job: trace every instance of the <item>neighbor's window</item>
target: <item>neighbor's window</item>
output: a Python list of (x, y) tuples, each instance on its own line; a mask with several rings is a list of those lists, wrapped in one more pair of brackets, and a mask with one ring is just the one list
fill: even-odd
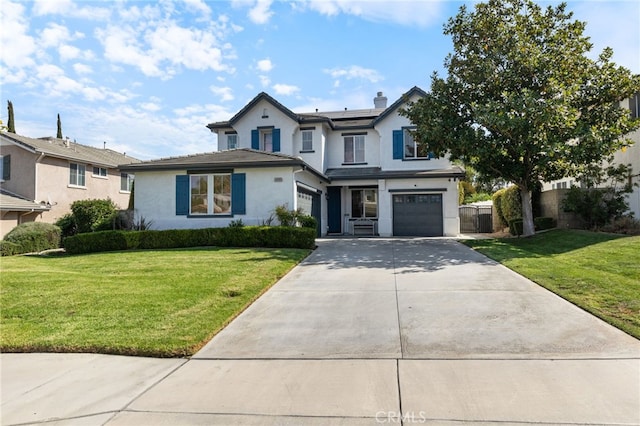
[(344, 136), (344, 163), (365, 163), (365, 135), (351, 135), (349, 136)]
[(404, 129), (404, 159), (421, 158), (429, 158), (429, 154), (425, 147), (416, 143), (409, 129)]
[(121, 172), (120, 187), (120, 191), (125, 192), (131, 192), (133, 186), (134, 176), (134, 175), (123, 172)]
[(227, 149), (236, 149), (238, 146), (238, 141), (237, 134), (227, 134)]
[(373, 189), (359, 189), (357, 190), (352, 190), (351, 197), (352, 216), (354, 218), (377, 218), (377, 190)]
[(94, 166), (93, 169), (93, 176), (100, 177), (107, 177), (108, 173), (106, 168), (98, 167)]
[(302, 133), (302, 150), (305, 151), (312, 151), (313, 149), (313, 131), (309, 130), (303, 130)]
[(69, 184), (73, 186), (78, 186), (85, 187), (85, 182), (86, 166), (81, 164), (70, 163), (70, 175)]
[(206, 175), (190, 175), (190, 214), (196, 215), (201, 214), (205, 215), (220, 214), (231, 214), (231, 174), (208, 174)]

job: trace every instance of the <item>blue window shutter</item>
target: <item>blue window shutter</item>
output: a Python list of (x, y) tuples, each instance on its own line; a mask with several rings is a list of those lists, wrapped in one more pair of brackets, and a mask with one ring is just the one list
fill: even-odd
[(11, 155), (6, 155), (2, 157), (3, 166), (2, 171), (2, 179), (5, 180), (10, 180), (11, 170), (10, 171), (11, 161)]
[(231, 188), (232, 192), (231, 197), (231, 201), (232, 214), (246, 214), (246, 173), (235, 173), (231, 175)]
[(256, 128), (251, 131), (251, 148), (255, 150), (259, 150), (260, 148), (259, 132)]
[(403, 130), (393, 130), (393, 159), (403, 159), (404, 147), (403, 134)]
[(176, 215), (188, 215), (189, 211), (189, 175), (176, 175)]
[(272, 132), (272, 134), (273, 152), (280, 152), (281, 148), (280, 139), (280, 129), (274, 128)]

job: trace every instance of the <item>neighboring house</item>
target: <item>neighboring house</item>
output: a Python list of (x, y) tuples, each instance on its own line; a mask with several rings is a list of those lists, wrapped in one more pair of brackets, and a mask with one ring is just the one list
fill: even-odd
[(1, 198), (0, 196), (1, 226), (0, 233), (2, 237), (14, 227), (22, 223), (32, 221), (40, 221), (52, 223), (70, 211), (71, 204), (76, 200), (109, 198), (123, 210), (128, 205), (133, 175), (121, 172), (117, 165), (138, 162), (138, 160), (113, 150), (96, 148), (56, 138), (31, 138), (1, 131), (0, 136)]
[(406, 117), (399, 116), (399, 108), (426, 94), (415, 86), (389, 107), (385, 97), (379, 92), (372, 109), (296, 114), (265, 93), (260, 93), (228, 121), (211, 123), (207, 127), (218, 135), (218, 152), (163, 159), (122, 166), (122, 170), (136, 174), (135, 208), (139, 216), (151, 221), (156, 229), (218, 227), (239, 219), (248, 226), (269, 222), (277, 205), (284, 205), (291, 209), (301, 209), (317, 218), (319, 223), (318, 235), (363, 233), (385, 236), (456, 236), (459, 232), (457, 180), (464, 177), (464, 170), (444, 158), (435, 158), (415, 144), (409, 131), (413, 127)]
[[(631, 172), (628, 178), (630, 184), (633, 184), (633, 192), (626, 197), (629, 204), (629, 210), (636, 218), (640, 218), (640, 129), (639, 129), (625, 136), (635, 143), (631, 146), (626, 148), (615, 153), (614, 156), (613, 164), (627, 164), (631, 165)], [(543, 191), (569, 188), (573, 185), (581, 185), (573, 178), (564, 178), (566, 179), (543, 183)], [(640, 118), (640, 92), (634, 96), (622, 102), (622, 106), (629, 109), (632, 117), (636, 118)]]

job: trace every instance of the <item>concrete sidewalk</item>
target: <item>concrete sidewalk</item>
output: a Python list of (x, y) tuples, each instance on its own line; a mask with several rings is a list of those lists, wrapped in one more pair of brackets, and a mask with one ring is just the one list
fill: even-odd
[(178, 359), (166, 360), (78, 354), (2, 354), (2, 425), (33, 423), (84, 425), (206, 424), (297, 425), (432, 424), (480, 423), (485, 424), (640, 424), (640, 342), (516, 274), (450, 239), (323, 239), (316, 251), (227, 327), (190, 360)]

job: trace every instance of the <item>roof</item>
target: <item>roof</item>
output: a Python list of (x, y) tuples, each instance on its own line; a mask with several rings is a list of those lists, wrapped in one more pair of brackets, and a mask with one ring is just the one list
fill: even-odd
[(40, 204), (26, 198), (10, 192), (4, 189), (0, 189), (0, 210), (7, 211), (46, 211), (50, 210), (50, 206), (45, 204)]
[(217, 122), (208, 124), (207, 127), (212, 131), (230, 128), (259, 102), (264, 99), (271, 104), (294, 121), (302, 125), (306, 123), (325, 122), (334, 130), (342, 130), (368, 128), (373, 128), (375, 124), (383, 119), (409, 100), (414, 95), (425, 96), (426, 92), (415, 86), (404, 94), (390, 106), (386, 108), (360, 109), (322, 112), (299, 113), (297, 114), (287, 108), (265, 92), (260, 93), (228, 121)]
[(326, 176), (312, 168), (301, 159), (283, 154), (261, 151), (245, 148), (228, 150), (165, 158), (120, 166), (122, 170), (129, 171), (133, 173), (140, 170), (148, 171), (167, 170), (201, 170), (268, 167), (276, 167), (299, 166), (326, 180)]
[(326, 174), (332, 181), (347, 180), (384, 179), (417, 178), (440, 178), (445, 177), (458, 178), (466, 176), (464, 170), (458, 166), (453, 166), (445, 169), (423, 170), (400, 170), (384, 171), (379, 167), (336, 168), (336, 169), (327, 169)]
[(127, 164), (139, 162), (139, 160), (122, 153), (109, 149), (102, 149), (56, 138), (51, 137), (41, 138), (32, 138), (11, 133), (5, 132), (1, 132), (0, 136), (28, 150), (54, 157), (78, 161), (90, 164), (112, 168), (116, 168), (121, 164)]

